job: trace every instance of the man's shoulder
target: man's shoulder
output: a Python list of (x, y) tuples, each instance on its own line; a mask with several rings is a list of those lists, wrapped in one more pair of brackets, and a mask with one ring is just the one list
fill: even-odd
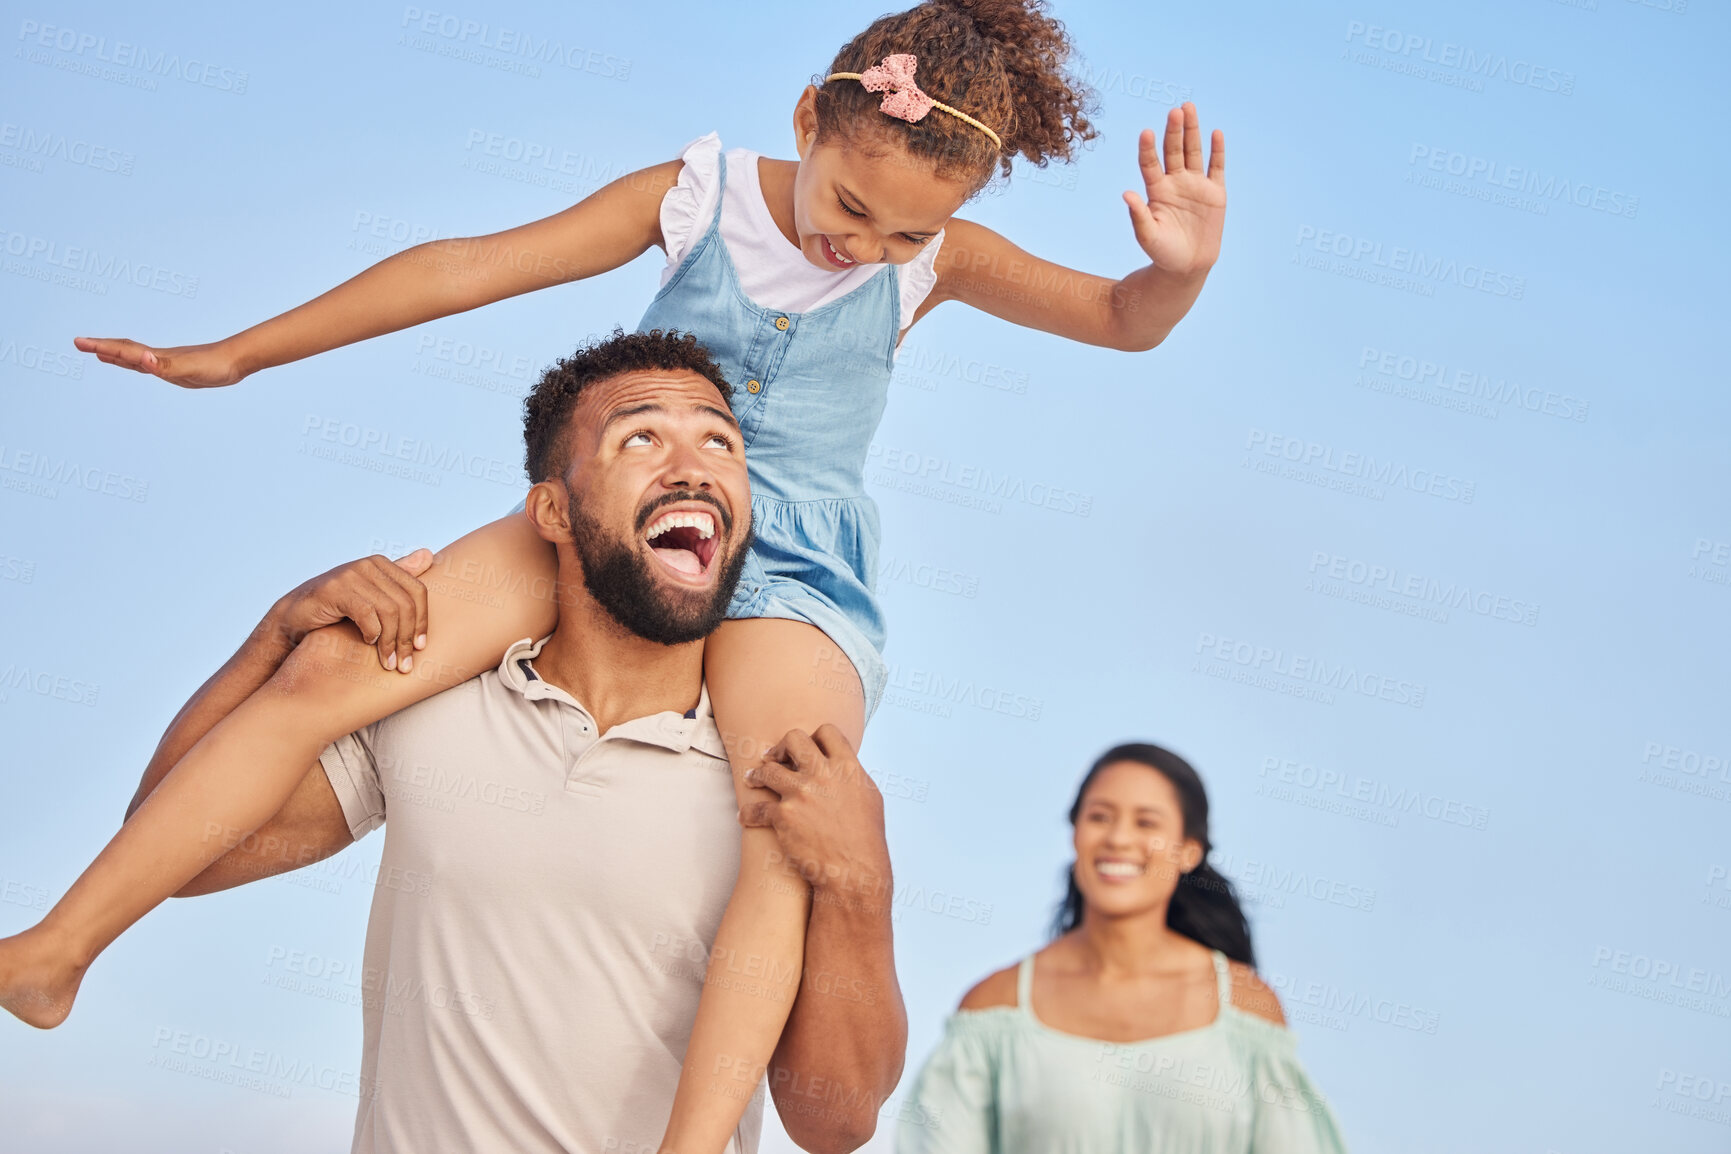
[(369, 727), (375, 739), (406, 734), (451, 724), (455, 719), (470, 718), (482, 711), (491, 700), (522, 699), (522, 694), (506, 688), (497, 669), (491, 669), (403, 708)]

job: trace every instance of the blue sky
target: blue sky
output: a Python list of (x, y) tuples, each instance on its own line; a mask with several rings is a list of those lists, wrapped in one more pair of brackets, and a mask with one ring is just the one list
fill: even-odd
[[(1099, 137), (1072, 167), (1022, 173), (965, 211), (1044, 257), (1117, 276), (1140, 261), (1118, 194), (1135, 183), (1135, 134), (1185, 98), (1228, 135), (1230, 204), (1224, 254), (1194, 312), (1157, 351), (1134, 355), (1080, 347), (947, 304), (911, 333), (867, 479), (882, 507), (892, 693), (867, 735), (866, 762), (883, 783), (899, 891), (896, 944), (911, 1018), (909, 1080), (965, 987), (1039, 945), (1067, 858), (1065, 811), (1081, 771), (1108, 744), (1139, 737), (1179, 749), (1210, 783), (1219, 861), (1246, 893), (1266, 976), (1284, 996), (1304, 1056), (1357, 1150), (1591, 1152), (1726, 1149), (1731, 1005), (1731, 751), (1724, 638), (1731, 619), (1730, 421), (1715, 331), (1726, 313), (1724, 12), (1682, 0), (1521, 0), (1515, 3), (1058, 5), (1100, 94)], [(73, 335), (124, 335), (163, 345), (212, 340), (286, 309), (419, 239), (487, 232), (556, 212), (619, 173), (669, 158), (698, 134), (786, 157), (799, 89), (877, 9), (766, 2), (742, 14), (703, 5), (231, 6), (9, 5), (0, 78), (0, 731), (0, 933), (28, 925), (110, 835), (165, 722), (283, 590), (349, 557), (442, 543), (505, 511), (521, 491), (518, 400), (537, 370), (591, 333), (635, 323), (655, 284), (656, 260), (267, 372), (225, 391), (186, 392), (79, 358)], [(93, 972), (72, 1021), (49, 1036), (0, 1027), (0, 1109), (29, 1151), (278, 1151), (347, 1148), (361, 1020), (334, 973), (359, 959), (379, 837), (302, 877), (162, 908), (116, 945)], [(319, 458), (322, 430), (347, 426), (454, 448), (481, 469), (404, 478)], [(235, 1086), (213, 1061), (164, 1062), (179, 1035), (268, 1053), (315, 1076), (292, 1085)]]

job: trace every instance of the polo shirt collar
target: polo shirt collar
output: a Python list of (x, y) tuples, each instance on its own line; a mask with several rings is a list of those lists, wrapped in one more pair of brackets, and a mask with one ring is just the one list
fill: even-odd
[[(658, 746), (679, 754), (693, 748), (725, 761), (727, 751), (714, 722), (707, 684), (701, 684), (699, 701), (693, 710), (683, 715), (670, 710), (619, 723), (602, 736), (606, 739), (622, 738)], [(594, 720), (588, 710), (564, 690), (542, 679), (530, 664), (553, 634), (549, 634), (537, 640), (527, 637), (512, 645), (505, 654), (498, 669), (499, 682), (531, 702), (550, 698), (569, 704)]]

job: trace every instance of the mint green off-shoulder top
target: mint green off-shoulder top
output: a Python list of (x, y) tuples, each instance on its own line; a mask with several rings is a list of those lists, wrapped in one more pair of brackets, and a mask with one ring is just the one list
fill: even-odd
[(1138, 1042), (1116, 1043), (1060, 1032), (1041, 1023), (1031, 1011), (1032, 955), (1019, 965), (1017, 1005), (955, 1012), (899, 1114), (897, 1154), (1344, 1154), (1345, 1146), (1333, 1114), (1297, 1059), (1294, 1038), (1287, 1029), (1233, 1006), (1227, 958), (1214, 952), (1219, 1010), (1209, 1025)]

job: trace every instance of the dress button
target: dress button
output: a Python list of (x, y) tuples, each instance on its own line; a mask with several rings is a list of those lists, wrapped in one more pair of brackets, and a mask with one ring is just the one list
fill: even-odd
[(761, 382), (755, 378), (747, 381), (746, 387), (747, 391), (752, 394), (756, 394), (760, 392), (762, 387)]
[(785, 316), (776, 318), (775, 325), (778, 330), (785, 331), (789, 328), (790, 322), (789, 318)]

